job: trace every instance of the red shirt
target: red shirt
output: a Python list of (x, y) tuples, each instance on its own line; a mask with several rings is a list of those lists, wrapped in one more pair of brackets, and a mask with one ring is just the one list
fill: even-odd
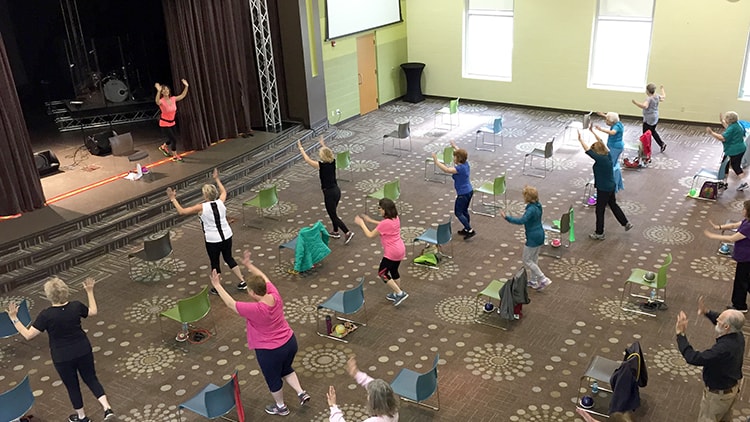
[(160, 127), (170, 127), (175, 126), (175, 117), (177, 109), (175, 97), (166, 98), (162, 97), (159, 102), (159, 106), (161, 113), (159, 124)]

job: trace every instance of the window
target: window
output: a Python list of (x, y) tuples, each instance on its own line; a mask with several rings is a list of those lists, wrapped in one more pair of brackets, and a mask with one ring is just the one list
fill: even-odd
[(463, 71), (464, 77), (472, 78), (511, 81), (512, 72), (513, 34), (513, 0), (467, 0), (464, 46), (464, 62)]
[(646, 84), (652, 29), (654, 0), (599, 0), (593, 38), (589, 71), (588, 87), (621, 90), (642, 90)]
[(745, 55), (745, 61), (742, 76), (742, 80), (739, 93), (739, 98), (745, 100), (750, 100), (750, 37), (749, 37)]

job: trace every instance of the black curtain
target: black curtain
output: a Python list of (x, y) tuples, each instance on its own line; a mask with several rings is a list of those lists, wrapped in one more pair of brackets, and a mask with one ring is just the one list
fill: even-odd
[(163, 0), (171, 67), (173, 77), (172, 92), (176, 94), (181, 90), (180, 78), (188, 80), (190, 87), (188, 96), (179, 104), (177, 117), (185, 149), (206, 149), (211, 142), (251, 131), (251, 120), (262, 124), (262, 113), (252, 39), (252, 29), (248, 0)]
[(42, 186), (33, 155), (30, 139), (17, 93), (4, 43), (0, 33), (0, 163), (0, 216), (13, 215), (43, 207), (45, 202)]

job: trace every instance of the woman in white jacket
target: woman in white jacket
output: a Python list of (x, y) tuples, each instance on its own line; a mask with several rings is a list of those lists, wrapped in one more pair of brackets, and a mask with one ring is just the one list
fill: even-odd
[[(355, 358), (351, 357), (347, 363), (347, 371), (354, 378), (357, 383), (365, 388), (367, 392), (368, 408), (371, 415), (362, 422), (398, 422), (399, 418), (398, 409), (399, 402), (393, 391), (388, 383), (381, 379), (374, 379), (358, 369)], [(336, 403), (336, 393), (333, 386), (329, 386), (329, 390), (327, 394), (327, 398), (331, 413), (329, 418), (329, 422), (346, 422), (344, 418), (343, 413), (338, 407)]]

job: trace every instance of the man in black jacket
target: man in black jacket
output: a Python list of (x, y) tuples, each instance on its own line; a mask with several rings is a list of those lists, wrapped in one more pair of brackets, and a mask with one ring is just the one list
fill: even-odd
[(719, 421), (731, 421), (731, 411), (739, 392), (739, 381), (742, 377), (742, 366), (745, 344), (742, 330), (745, 320), (743, 313), (730, 309), (719, 313), (706, 309), (702, 295), (698, 301), (698, 315), (706, 316), (715, 326), (716, 342), (711, 348), (700, 352), (693, 349), (686, 336), (686, 330), (688, 322), (686, 314), (682, 310), (678, 315), (676, 325), (676, 336), (679, 349), (688, 364), (703, 366), (703, 379), (705, 386), (700, 406), (698, 422)]

